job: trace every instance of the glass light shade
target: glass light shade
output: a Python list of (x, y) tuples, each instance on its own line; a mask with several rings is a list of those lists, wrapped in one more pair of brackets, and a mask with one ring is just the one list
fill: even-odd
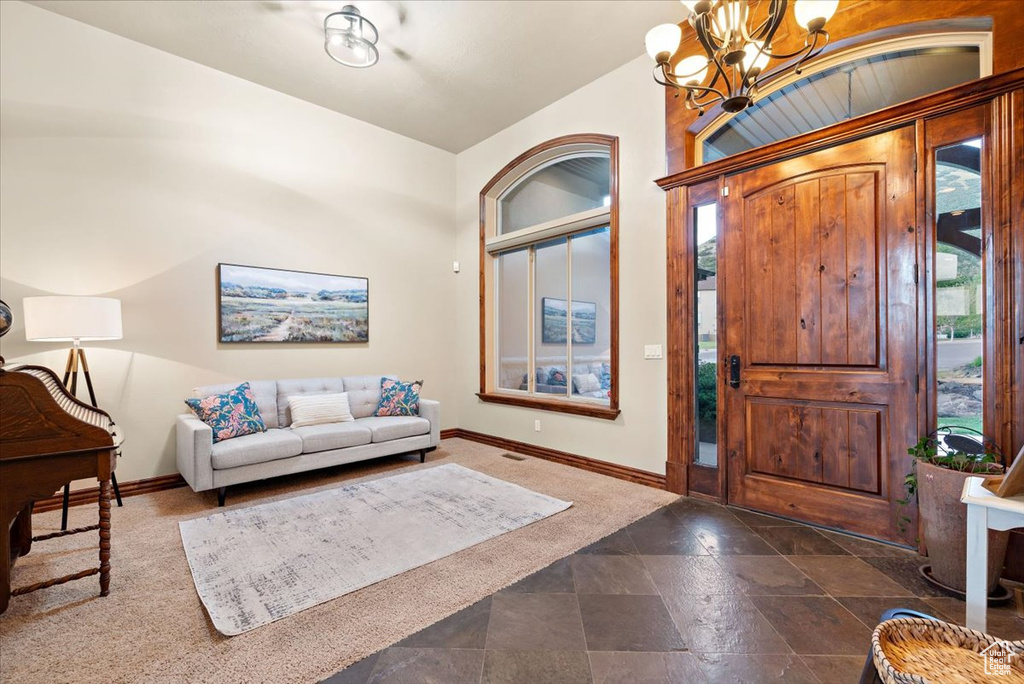
[(760, 41), (753, 41), (745, 45), (744, 51), (746, 55), (744, 62), (744, 66), (747, 71), (753, 68), (757, 68), (759, 70), (763, 70), (767, 65), (769, 61), (769, 56), (763, 52), (759, 54), (762, 44)]
[(728, 0), (719, 7), (716, 13), (716, 20), (723, 38), (726, 32), (740, 30), (741, 18), (741, 3), (747, 0)]
[(811, 22), (816, 19), (820, 19), (824, 23), (828, 21), (834, 14), (839, 4), (839, 0), (797, 0), (794, 7), (794, 13), (797, 23), (802, 27), (806, 29)]
[(99, 297), (69, 296), (42, 296), (23, 298), (26, 340), (52, 342), (61, 341), (85, 341), (114, 340), (122, 338), (121, 304), (118, 299)]
[(682, 30), (678, 25), (672, 24), (661, 24), (651, 29), (646, 35), (645, 40), (645, 44), (647, 52), (651, 58), (656, 60), (658, 55), (666, 52), (671, 56), (678, 48), (682, 38)]
[(685, 85), (696, 84), (700, 84), (704, 81), (708, 68), (708, 61), (706, 57), (696, 55), (692, 55), (681, 60), (675, 67), (673, 72), (678, 82)]
[(349, 5), (338, 11), (326, 16), (324, 23), (325, 40), (324, 44), (325, 50), (332, 59), (341, 64), (357, 68), (364, 68), (372, 66), (378, 62), (379, 54), (376, 45), (379, 37), (376, 27), (361, 15), (358, 9)]

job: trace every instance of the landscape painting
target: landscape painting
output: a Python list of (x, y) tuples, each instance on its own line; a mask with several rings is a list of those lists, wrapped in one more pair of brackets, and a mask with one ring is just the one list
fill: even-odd
[(221, 342), (368, 343), (368, 279), (228, 264), (218, 264), (219, 294), (219, 329)]
[[(543, 319), (542, 344), (566, 344), (566, 334), (567, 304), (566, 300), (546, 297), (542, 299)], [(597, 307), (595, 302), (573, 301), (572, 305), (572, 344), (594, 344), (596, 340), (596, 327)]]

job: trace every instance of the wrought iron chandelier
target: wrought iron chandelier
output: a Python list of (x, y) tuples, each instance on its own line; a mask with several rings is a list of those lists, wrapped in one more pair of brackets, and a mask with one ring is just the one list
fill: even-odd
[[(836, 10), (839, 0), (795, 0), (794, 11), (796, 22), (806, 30), (803, 48), (787, 55), (772, 52), (772, 42), (785, 16), (789, 0), (769, 0), (767, 17), (754, 27), (750, 20), (757, 15), (763, 0), (679, 0), (689, 11), (688, 19), (705, 54), (685, 57), (673, 66), (669, 61), (681, 45), (682, 29), (676, 24), (663, 24), (650, 29), (645, 40), (647, 52), (657, 63), (654, 72), (655, 81), (685, 96), (685, 106), (702, 115), (707, 107), (720, 101), (725, 112), (736, 113), (752, 105), (761, 82), (788, 70), (799, 74), (804, 63), (820, 54), (829, 41), (829, 34), (823, 27)], [(795, 62), (765, 75), (764, 70), (770, 59), (787, 60), (797, 58)], [(710, 71), (711, 81), (703, 85)]]

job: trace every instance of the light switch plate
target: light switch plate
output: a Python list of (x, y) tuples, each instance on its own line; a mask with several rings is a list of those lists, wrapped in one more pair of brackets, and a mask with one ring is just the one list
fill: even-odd
[(659, 345), (645, 345), (644, 350), (644, 359), (659, 359), (663, 358), (662, 349), (662, 345), (658, 344)]

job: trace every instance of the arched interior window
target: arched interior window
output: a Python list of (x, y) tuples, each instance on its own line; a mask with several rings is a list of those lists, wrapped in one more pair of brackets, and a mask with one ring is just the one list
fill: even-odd
[(506, 166), (481, 192), (481, 281), (482, 291), (481, 400), (611, 418), (617, 416), (617, 282), (615, 269), (617, 246), (617, 138), (597, 135), (579, 135), (553, 140), (531, 149)]
[(764, 87), (754, 106), (733, 115), (721, 115), (697, 135), (697, 163), (706, 163), (757, 147), (773, 143), (989, 75), (991, 71), (990, 33), (934, 34), (875, 43), (821, 59), (806, 68), (801, 75), (779, 80)]

